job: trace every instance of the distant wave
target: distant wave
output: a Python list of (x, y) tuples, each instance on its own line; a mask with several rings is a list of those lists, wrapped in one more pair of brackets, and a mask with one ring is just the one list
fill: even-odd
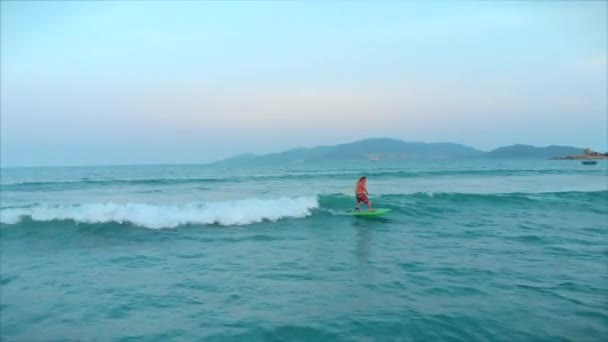
[(531, 169), (513, 170), (437, 170), (417, 171), (399, 170), (395, 171), (361, 170), (353, 171), (307, 172), (290, 171), (279, 175), (216, 177), (202, 178), (177, 178), (121, 179), (98, 180), (85, 178), (80, 180), (59, 181), (23, 182), (10, 183), (1, 185), (2, 191), (56, 191), (88, 188), (122, 186), (165, 186), (191, 184), (210, 184), (230, 182), (241, 182), (255, 180), (261, 181), (284, 180), (336, 179), (356, 179), (361, 175), (365, 175), (370, 178), (407, 178), (453, 176), (455, 177), (480, 176), (488, 177), (495, 176), (551, 175), (584, 174), (596, 174), (601, 175), (605, 174), (605, 170), (599, 169), (580, 170), (546, 169), (535, 170)]
[(46, 221), (71, 220), (80, 223), (105, 223), (109, 222), (126, 223), (154, 229), (165, 228), (173, 228), (181, 225), (194, 224), (244, 225), (266, 220), (275, 221), (284, 218), (298, 218), (307, 216), (311, 214), (311, 210), (318, 207), (318, 200), (314, 197), (300, 197), (298, 198), (283, 198), (266, 200), (262, 199), (251, 199), (232, 201), (208, 203), (191, 203), (180, 205), (154, 205), (134, 203), (120, 204), (113, 203), (68, 205), (39, 205), (22, 208), (5, 208), (0, 211), (0, 223), (5, 224), (15, 224), (26, 218), (35, 221)]
[(174, 185), (192, 183), (214, 183), (234, 181), (233, 179), (211, 178), (159, 178), (155, 179), (121, 179), (99, 180), (85, 179), (69, 181), (15, 182), (17, 183), (3, 184), (1, 188), (5, 191), (36, 191), (65, 190), (78, 189), (90, 187), (100, 187), (138, 185)]
[[(408, 194), (394, 194), (371, 197), (373, 201), (395, 207), (408, 206), (414, 204), (428, 204), (441, 205), (448, 207), (458, 204), (462, 205), (468, 203), (472, 205), (484, 203), (489, 205), (537, 203), (561, 203), (570, 204), (585, 203), (591, 206), (595, 205), (600, 208), (608, 204), (608, 191), (591, 191), (587, 192), (579, 191), (567, 191), (565, 192), (521, 193), (490, 193), (486, 194), (472, 193), (428, 192), (423, 192)], [(320, 196), (319, 202), (321, 208), (327, 208), (342, 207), (353, 204), (353, 197), (341, 194), (333, 194), (331, 195)]]
[[(225, 226), (244, 225), (266, 221), (275, 221), (288, 218), (303, 218), (311, 216), (343, 215), (354, 206), (354, 197), (341, 194), (327, 194), (318, 196), (270, 199), (250, 199), (231, 201), (204, 203), (189, 203), (174, 205), (155, 205), (136, 203), (119, 204), (115, 203), (100, 203), (65, 205), (37, 205), (26, 207), (13, 207), (0, 210), (0, 224), (13, 225), (29, 220), (38, 222), (59, 221), (69, 220), (78, 223), (125, 223), (153, 229), (166, 228), (173, 228), (184, 225), (205, 225), (216, 224)], [(469, 211), (482, 210), (506, 210), (523, 206), (543, 206), (544, 210), (558, 210), (565, 208), (604, 214), (608, 203), (608, 191), (574, 192), (481, 194), (465, 193), (423, 193), (384, 195), (371, 198), (375, 206), (391, 208), (405, 215), (431, 215), (452, 210)]]

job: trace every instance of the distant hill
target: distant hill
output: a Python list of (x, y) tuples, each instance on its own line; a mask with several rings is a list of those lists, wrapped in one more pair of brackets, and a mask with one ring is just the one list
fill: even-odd
[(582, 148), (571, 147), (567, 146), (558, 146), (554, 145), (545, 147), (538, 147), (527, 145), (518, 144), (504, 147), (500, 147), (485, 154), (484, 157), (493, 158), (510, 158), (514, 159), (521, 158), (542, 158), (546, 159), (556, 157), (580, 154), (584, 151)]
[(232, 165), (257, 164), (274, 164), (347, 160), (358, 161), (403, 160), (431, 160), (473, 158), (508, 158), (512, 159), (525, 158), (544, 158), (544, 159), (581, 153), (583, 149), (573, 147), (561, 146), (537, 147), (526, 145), (515, 145), (498, 148), (488, 153), (465, 145), (450, 143), (435, 143), (407, 142), (396, 139), (378, 138), (376, 139), (366, 139), (350, 143), (328, 146), (322, 146), (310, 148), (298, 148), (281, 152), (261, 155), (249, 154), (240, 155), (219, 161), (213, 164)]
[(430, 159), (450, 159), (464, 157), (476, 157), (485, 152), (463, 145), (450, 143), (437, 143), (405, 142), (400, 140), (384, 138), (367, 139), (349, 143), (330, 146), (322, 146), (310, 148), (299, 148), (288, 150), (283, 152), (260, 155), (249, 154), (241, 155), (219, 161), (218, 164), (247, 164), (252, 163), (263, 164), (310, 162), (325, 161), (348, 160), (374, 161), (383, 160)]

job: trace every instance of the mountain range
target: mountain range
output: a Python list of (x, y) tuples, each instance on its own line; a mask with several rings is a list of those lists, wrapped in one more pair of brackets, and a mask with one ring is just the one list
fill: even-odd
[(488, 152), (479, 150), (465, 145), (450, 143), (434, 143), (412, 142), (386, 138), (374, 138), (330, 146), (321, 146), (309, 148), (296, 148), (277, 153), (263, 154), (248, 154), (240, 155), (221, 160), (214, 164), (278, 164), (289, 163), (350, 160), (357, 161), (408, 160), (426, 160), (488, 158), (519, 159), (524, 158), (536, 158), (545, 159), (570, 155), (581, 154), (585, 149), (568, 146), (555, 146), (539, 147), (518, 144), (498, 148)]

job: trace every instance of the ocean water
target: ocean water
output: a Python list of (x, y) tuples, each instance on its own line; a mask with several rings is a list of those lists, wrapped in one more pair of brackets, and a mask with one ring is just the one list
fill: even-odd
[[(40, 168), (6, 168), (1, 170), (0, 215), (0, 340), (5, 341), (531, 341), (602, 341), (608, 336), (608, 164), (585, 166), (575, 161), (476, 161), (458, 162), (357, 163), (231, 168), (197, 165)], [(347, 211), (354, 207), (353, 185), (361, 175), (366, 175), (373, 206), (393, 209), (389, 215), (375, 219), (351, 217)]]

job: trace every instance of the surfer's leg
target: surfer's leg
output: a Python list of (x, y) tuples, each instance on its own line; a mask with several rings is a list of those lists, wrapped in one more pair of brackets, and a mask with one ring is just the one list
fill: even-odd
[(372, 208), (371, 202), (367, 196), (366, 195), (365, 202), (370, 210), (370, 211), (374, 211), (373, 206)]

